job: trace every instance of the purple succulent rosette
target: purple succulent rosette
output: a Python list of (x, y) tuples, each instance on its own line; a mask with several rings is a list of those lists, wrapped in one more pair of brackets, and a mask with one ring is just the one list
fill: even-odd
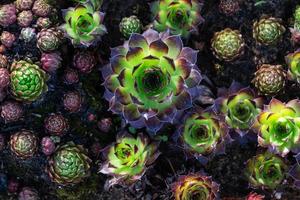
[(102, 74), (104, 79), (105, 93), (104, 98), (110, 102), (110, 110), (123, 116), (126, 122), (137, 128), (145, 127), (152, 132), (156, 132), (162, 127), (164, 123), (172, 122), (178, 114), (191, 107), (194, 100), (199, 92), (197, 87), (202, 79), (199, 69), (196, 65), (198, 52), (188, 47), (183, 47), (182, 39), (178, 36), (170, 36), (168, 32), (159, 33), (150, 29), (141, 34), (132, 34), (129, 40), (121, 46), (112, 49), (110, 63), (102, 68)]
[(244, 87), (240, 84), (236, 82), (233, 82), (228, 90), (224, 88), (219, 89), (218, 94), (219, 98), (215, 102), (214, 106), (214, 110), (222, 116), (229, 127), (233, 129), (242, 136), (244, 136), (252, 126), (254, 124), (256, 117), (259, 113), (263, 106), (263, 98), (257, 96), (253, 90), (249, 87)]

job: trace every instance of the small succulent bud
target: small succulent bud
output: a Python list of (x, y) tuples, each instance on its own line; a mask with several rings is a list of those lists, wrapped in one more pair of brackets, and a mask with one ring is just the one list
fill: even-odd
[(87, 73), (91, 72), (91, 71), (94, 67), (96, 65), (96, 61), (95, 57), (93, 53), (89, 51), (83, 51), (85, 52), (79, 51), (77, 52), (76, 52), (73, 58), (73, 66), (81, 72), (83, 73)]
[(72, 113), (77, 112), (81, 109), (82, 103), (82, 98), (79, 92), (75, 91), (71, 91), (64, 94), (63, 99), (63, 103), (65, 110)]
[(50, 28), (50, 27), (52, 24), (51, 20), (49, 18), (43, 17), (39, 17), (37, 20), (36, 24), (39, 29), (46, 29)]
[(59, 52), (53, 52), (51, 53), (42, 53), (41, 60), (41, 64), (43, 69), (48, 72), (51, 73), (56, 71), (61, 65), (62, 59)]
[(18, 14), (17, 21), (19, 26), (24, 27), (28, 27), (31, 23), (33, 19), (33, 15), (31, 11), (22, 11), (22, 12)]
[(7, 68), (8, 66), (8, 60), (6, 56), (1, 54), (0, 55), (0, 68)]
[(8, 4), (4, 5), (0, 5), (0, 25), (5, 27), (10, 25), (16, 22), (17, 18), (16, 13), (16, 8), (14, 4)]
[(53, 51), (58, 49), (62, 42), (62, 32), (56, 29), (52, 28), (48, 29), (44, 29), (39, 32), (37, 36), (37, 46), (40, 50), (44, 52), (48, 52)]
[(247, 195), (245, 200), (264, 200), (264, 197), (266, 196), (258, 194), (254, 192), (252, 192)]
[(0, 68), (0, 90), (2, 90), (8, 87), (10, 83), (10, 76), (9, 71), (5, 68)]
[(47, 156), (51, 155), (55, 150), (55, 144), (51, 138), (49, 137), (43, 137), (41, 143), (43, 153)]
[(220, 12), (226, 15), (227, 16), (231, 16), (237, 13), (240, 9), (240, 3), (238, 1), (234, 0), (221, 0), (219, 4), (219, 8)]
[(34, 40), (35, 38), (36, 40), (36, 32), (34, 28), (26, 27), (28, 28), (22, 28), (20, 36), (19, 36), (22, 41), (23, 39), (25, 43), (28, 43)]
[(15, 101), (7, 101), (3, 103), (1, 107), (1, 117), (4, 119), (5, 123), (15, 122), (19, 120), (23, 115), (24, 113), (23, 108), (21, 104)]
[(47, 17), (51, 12), (53, 8), (48, 2), (48, 0), (36, 0), (34, 3), (32, 10), (35, 15), (42, 17)]
[(124, 37), (129, 38), (132, 33), (140, 33), (142, 29), (142, 25), (140, 20), (135, 16), (129, 16), (131, 17), (126, 17), (121, 20), (119, 27), (120, 31)]
[(20, 11), (26, 10), (30, 10), (32, 7), (35, 0), (16, 0), (15, 2), (16, 8)]
[(16, 193), (18, 191), (20, 183), (19, 185), (19, 182), (17, 180), (12, 178), (13, 179), (9, 179), (8, 184), (8, 188), (7, 188), (9, 193)]
[(0, 134), (0, 151), (2, 151), (5, 147), (5, 138), (3, 134)]
[(21, 159), (26, 159), (31, 157), (36, 153), (37, 149), (38, 138), (37, 137), (33, 132), (25, 130), (21, 130), (21, 131), (15, 133), (11, 135), (10, 140), (9, 142), (11, 151), (18, 157)]
[(8, 48), (12, 47), (14, 42), (15, 42), (16, 38), (15, 35), (6, 31), (3, 31), (0, 37), (1, 42), (4, 46)]
[(282, 66), (280, 65), (275, 65), (263, 64), (263, 65), (259, 67), (259, 69), (255, 72), (255, 76), (252, 82), (257, 90), (262, 94), (265, 95), (275, 95), (282, 91), (284, 88), (286, 84), (286, 79), (287, 75)]
[(60, 136), (66, 132), (68, 130), (69, 126), (67, 119), (60, 114), (56, 114), (52, 113), (44, 120), (44, 127), (46, 131), (47, 132), (54, 135)]
[(111, 130), (113, 123), (112, 124), (112, 119), (110, 118), (105, 118), (101, 119), (100, 121), (98, 121), (97, 125), (100, 131), (101, 131), (105, 133), (107, 133)]
[(39, 200), (40, 198), (36, 189), (28, 187), (23, 187), (18, 196), (18, 200)]
[(64, 82), (69, 85), (74, 84), (79, 82), (79, 76), (77, 71), (73, 69), (69, 68), (65, 70), (64, 75)]

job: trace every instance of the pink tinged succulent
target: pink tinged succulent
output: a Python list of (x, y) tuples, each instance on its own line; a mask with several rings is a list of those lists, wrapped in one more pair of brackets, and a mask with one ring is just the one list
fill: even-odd
[(0, 5), (0, 25), (6, 27), (16, 22), (17, 18), (16, 13), (16, 8), (14, 4), (6, 4), (4, 5)]
[(160, 154), (157, 149), (159, 144), (151, 142), (146, 135), (140, 134), (135, 138), (130, 135), (126, 133), (123, 133), (118, 135), (116, 142), (109, 146), (104, 149), (103, 154), (106, 160), (101, 167), (100, 170), (101, 173), (109, 175), (113, 177), (107, 182), (107, 186), (109, 187), (116, 184), (127, 185), (132, 184), (141, 179), (144, 174), (149, 166), (155, 161)]
[(77, 71), (75, 69), (67, 68), (64, 73), (64, 82), (69, 85), (74, 84), (79, 82), (79, 75)]
[(8, 48), (11, 48), (13, 45), (16, 39), (15, 35), (9, 32), (5, 31), (3, 31), (0, 37), (0, 40), (3, 45)]
[(147, 127), (151, 132), (156, 132), (162, 127), (164, 123), (172, 122), (176, 116), (192, 106), (193, 100), (197, 97), (198, 93), (197, 87), (202, 79), (200, 72), (196, 66), (197, 56), (197, 51), (187, 47), (183, 47), (182, 41), (179, 36), (170, 36), (168, 32), (159, 33), (150, 29), (141, 34), (132, 34), (129, 40), (121, 46), (112, 49), (110, 63), (102, 68), (102, 74), (105, 80), (103, 84), (106, 88), (104, 97), (110, 102), (110, 110), (123, 116), (126, 122), (131, 124), (135, 128)]
[(0, 90), (6, 89), (9, 86), (10, 82), (10, 76), (9, 71), (5, 68), (0, 68)]
[(265, 198), (264, 197), (266, 196), (258, 194), (254, 192), (252, 192), (247, 195), (245, 200), (264, 200)]
[(61, 67), (62, 60), (61, 56), (59, 52), (53, 52), (51, 53), (42, 53), (41, 60), (41, 64), (43, 69), (48, 72), (51, 73), (55, 72), (57, 69)]
[(251, 128), (255, 121), (256, 117), (259, 113), (262, 108), (263, 104), (263, 98), (257, 97), (253, 90), (248, 87), (244, 88), (237, 82), (233, 82), (229, 89), (219, 89), (218, 94), (219, 98), (215, 102), (214, 107), (216, 111), (222, 114), (226, 122), (229, 127), (234, 129), (242, 136)]
[(41, 142), (42, 152), (47, 156), (51, 155), (55, 150), (56, 147), (54, 141), (49, 137), (43, 137)]
[(63, 105), (66, 111), (73, 113), (78, 112), (80, 111), (83, 101), (83, 100), (79, 92), (75, 91), (71, 91), (64, 94), (63, 99)]
[(19, 120), (22, 116), (23, 118), (24, 112), (23, 108), (21, 104), (15, 101), (5, 101), (1, 106), (1, 116), (5, 123), (15, 122)]
[(297, 153), (300, 151), (300, 102), (298, 99), (292, 100), (285, 104), (276, 99), (273, 98), (269, 104), (264, 109), (257, 118), (255, 123), (254, 128), (258, 134), (258, 142), (260, 146), (267, 147), (272, 151), (278, 153), (282, 156), (284, 156), (291, 151)]
[(73, 64), (74, 68), (78, 69), (80, 72), (85, 73), (90, 73), (95, 66), (96, 64), (96, 59), (93, 53), (94, 52), (88, 51), (77, 51), (73, 57)]
[(31, 11), (22, 11), (22, 12), (18, 14), (17, 21), (19, 26), (23, 27), (27, 27), (30, 26), (31, 23), (33, 19), (33, 15)]

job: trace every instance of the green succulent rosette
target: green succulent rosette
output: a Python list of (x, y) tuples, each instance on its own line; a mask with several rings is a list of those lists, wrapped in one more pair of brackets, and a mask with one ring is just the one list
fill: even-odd
[(228, 137), (228, 131), (227, 127), (213, 112), (208, 110), (206, 111), (197, 110), (197, 111), (187, 113), (183, 120), (183, 125), (180, 125), (177, 130), (179, 134), (182, 144), (184, 148), (188, 153), (193, 155), (200, 160), (205, 161), (209, 157), (215, 154), (224, 152), (226, 138)]
[(228, 90), (219, 90), (219, 95), (221, 97), (217, 99), (214, 106), (217, 112), (221, 113), (224, 117), (226, 122), (229, 127), (235, 129), (240, 135), (244, 135), (252, 126), (263, 105), (262, 98), (256, 96), (253, 90), (249, 88), (244, 88), (240, 85), (238, 83), (234, 82)]
[(238, 30), (233, 30), (229, 28), (227, 28), (223, 30), (215, 33), (211, 41), (211, 46), (213, 53), (219, 60), (232, 61), (242, 55), (244, 51), (244, 48), (245, 44), (243, 39), (242, 36)]
[(285, 58), (286, 62), (288, 66), (288, 71), (287, 75), (290, 80), (294, 80), (300, 83), (300, 49), (299, 49), (293, 53), (288, 54)]
[(85, 4), (89, 4), (93, 6), (94, 10), (98, 10), (100, 9), (103, 2), (103, 0), (72, 0), (75, 2), (85, 5)]
[(281, 19), (270, 17), (263, 17), (258, 21), (256, 21), (253, 25), (253, 36), (256, 41), (261, 44), (267, 45), (271, 45), (275, 44), (279, 41), (286, 30), (282, 23)]
[(61, 185), (66, 185), (75, 184), (81, 182), (82, 180), (90, 175), (90, 167), (91, 159), (87, 155), (86, 151), (81, 145), (77, 145), (72, 142), (66, 144), (59, 147), (52, 156), (48, 159), (48, 166), (46, 170), (49, 176), (52, 181)]
[(47, 91), (47, 86), (46, 82), (48, 78), (46, 74), (38, 65), (32, 64), (26, 61), (20, 60), (22, 61), (17, 61), (13, 63), (10, 69), (11, 73), (10, 75), (11, 85), (11, 91), (15, 99), (22, 101), (31, 102), (37, 100), (43, 93)]
[(199, 174), (190, 174), (188, 175), (179, 177), (178, 181), (173, 184), (173, 191), (175, 199), (176, 200), (190, 200), (194, 199), (199, 200), (214, 200), (218, 199), (218, 197), (219, 185), (212, 181), (211, 177)]
[(200, 12), (202, 6), (202, 2), (197, 0), (160, 0), (152, 3), (152, 13), (155, 19), (153, 23), (154, 29), (160, 32), (165, 31), (169, 29), (172, 34), (176, 35), (180, 35), (185, 38), (189, 36), (190, 32), (198, 30), (197, 29), (198, 24), (202, 22), (203, 18), (201, 17)]
[(135, 182), (141, 178), (147, 169), (147, 167), (153, 163), (157, 158), (160, 154), (157, 149), (159, 144), (155, 143), (151, 143), (148, 137), (142, 134), (140, 134), (135, 138), (130, 135), (125, 133), (118, 135), (116, 142), (106, 148), (104, 152), (104, 157), (106, 157), (106, 160), (101, 167), (100, 170), (101, 173), (106, 174), (113, 176), (114, 177), (107, 182), (109, 187), (115, 184), (131, 184)]
[(284, 156), (291, 151), (298, 153), (300, 149), (300, 102), (298, 99), (292, 100), (285, 104), (276, 99), (272, 99), (268, 106), (261, 112), (256, 121), (254, 127), (258, 134), (258, 141), (261, 146), (265, 147), (269, 147), (270, 150), (280, 154)]
[(263, 154), (260, 154), (247, 161), (246, 170), (245, 169), (245, 174), (248, 179), (251, 186), (256, 187), (260, 187), (265, 188), (274, 189), (280, 184), (281, 184), (284, 179), (285, 178), (288, 167), (287, 166), (281, 158), (268, 152), (267, 152)]
[(202, 78), (199, 70), (196, 64), (198, 52), (188, 47), (183, 47), (182, 41), (179, 36), (170, 36), (168, 32), (159, 33), (151, 29), (141, 34), (132, 34), (129, 40), (122, 46), (112, 49), (110, 63), (102, 68), (105, 89), (104, 98), (110, 102), (110, 110), (118, 114), (122, 115), (126, 122), (131, 124), (135, 128), (147, 127), (150, 132), (156, 132), (166, 123), (174, 121), (175, 117), (191, 107), (193, 102), (199, 94), (198, 86)]
[(66, 23), (61, 26), (65, 33), (67, 37), (69, 37), (74, 45), (78, 45), (80, 44), (84, 46), (89, 46), (101, 39), (101, 36), (106, 33), (106, 27), (102, 24), (104, 17), (104, 13), (98, 11), (94, 11), (94, 8), (89, 4), (85, 4), (83, 5), (78, 5), (77, 7), (68, 9), (63, 11), (64, 17)]
[(124, 37), (128, 38), (130, 37), (132, 33), (140, 33), (142, 29), (142, 24), (140, 20), (135, 16), (134, 15), (132, 16), (123, 18), (119, 25), (120, 32), (121, 32)]

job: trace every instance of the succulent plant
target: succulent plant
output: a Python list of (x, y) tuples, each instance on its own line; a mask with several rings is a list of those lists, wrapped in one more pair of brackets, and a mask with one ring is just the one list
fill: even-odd
[(264, 64), (259, 67), (259, 69), (255, 72), (255, 76), (252, 82), (257, 90), (258, 90), (260, 94), (267, 95), (275, 95), (281, 92), (284, 88), (286, 84), (286, 73), (281, 65), (276, 65)]
[(10, 82), (10, 76), (9, 71), (5, 68), (0, 68), (0, 90), (6, 89), (9, 86)]
[(46, 17), (50, 15), (53, 9), (52, 5), (49, 4), (49, 0), (36, 0), (33, 5), (33, 6), (32, 10), (34, 14), (40, 17)]
[(63, 35), (61, 31), (54, 28), (49, 28), (51, 29), (44, 29), (39, 32), (37, 36), (37, 46), (41, 51), (45, 52), (49, 52), (57, 50), (61, 44), (62, 43)]
[(177, 130), (180, 136), (184, 149), (189, 153), (193, 154), (196, 158), (201, 157), (204, 159), (209, 156), (224, 151), (225, 143), (225, 139), (227, 136), (228, 131), (226, 126), (218, 118), (212, 111), (199, 111), (195, 110), (197, 111), (187, 113), (183, 120), (183, 124), (179, 126)]
[(51, 155), (55, 150), (56, 147), (54, 141), (49, 137), (43, 137), (41, 143), (42, 152), (47, 156)]
[(18, 100), (31, 102), (37, 100), (47, 89), (48, 88), (46, 83), (47, 79), (47, 76), (45, 72), (37, 65), (21, 60), (13, 63), (10, 70), (11, 70), (10, 78), (11, 82), (11, 91), (15, 98), (16, 99)]
[(31, 23), (33, 19), (33, 15), (31, 11), (27, 10), (29, 11), (23, 11), (18, 14), (17, 21), (19, 26), (24, 27), (28, 27)]
[(57, 69), (61, 67), (61, 64), (62, 60), (61, 56), (59, 52), (53, 52), (49, 53), (42, 53), (41, 60), (41, 65), (44, 70), (50, 73), (52, 73), (56, 71)]
[(86, 5), (81, 5), (74, 8), (70, 8), (64, 11), (65, 12), (64, 17), (66, 23), (62, 27), (66, 34), (72, 41), (73, 45), (77, 45), (81, 44), (85, 46), (89, 46), (100, 39), (102, 35), (106, 34), (106, 27), (102, 24), (104, 17), (104, 13), (98, 11), (94, 11), (93, 7), (88, 4), (84, 4)]
[(111, 129), (113, 125), (112, 119), (110, 118), (105, 118), (101, 119), (99, 122), (98, 120), (97, 126), (99, 129), (101, 131), (105, 133), (108, 133)]
[(188, 37), (191, 31), (197, 31), (197, 27), (202, 21), (203, 23), (203, 18), (201, 17), (200, 12), (202, 5), (202, 1), (192, 0), (158, 0), (152, 4), (151, 10), (153, 15), (154, 15), (155, 19), (153, 23), (154, 29), (160, 32), (165, 31), (169, 29), (172, 34), (176, 35), (180, 35), (183, 37)]
[(85, 73), (90, 73), (95, 66), (96, 64), (96, 59), (93, 52), (89, 51), (78, 51), (74, 54), (73, 59), (73, 64), (74, 68), (78, 69), (80, 72)]
[(52, 23), (52, 22), (49, 18), (45, 17), (39, 17), (36, 22), (36, 26), (40, 29), (49, 29), (51, 27)]
[(245, 45), (242, 36), (238, 30), (234, 30), (227, 28), (223, 30), (215, 33), (211, 41), (211, 46), (214, 54), (218, 59), (227, 61), (231, 61), (237, 58), (243, 54)]
[(9, 142), (11, 151), (17, 156), (22, 159), (26, 159), (31, 157), (36, 153), (38, 145), (38, 139), (36, 135), (32, 132), (27, 130), (22, 130), (20, 131), (15, 133), (11, 135), (10, 140)]
[(3, 31), (0, 37), (0, 40), (3, 45), (8, 48), (11, 48), (13, 45), (16, 39), (15, 35), (9, 32), (5, 31)]
[(126, 133), (123, 133), (118, 135), (116, 142), (106, 148), (104, 152), (104, 156), (106, 157), (106, 160), (101, 167), (100, 172), (106, 174), (113, 176), (113, 178), (108, 181), (108, 185), (111, 186), (115, 184), (130, 184), (135, 182), (141, 178), (144, 174), (148, 166), (150, 165), (156, 160), (160, 153), (157, 151), (158, 145), (157, 143), (150, 143), (149, 138), (142, 134), (140, 134), (135, 138), (130, 135)]
[(83, 101), (83, 100), (80, 93), (76, 91), (70, 91), (66, 93), (65, 93), (63, 97), (63, 103), (64, 109), (68, 111), (69, 112), (74, 113), (80, 111)]
[(120, 31), (124, 37), (129, 38), (132, 33), (140, 33), (142, 29), (142, 24), (140, 20), (135, 16), (134, 15), (129, 17), (124, 17), (120, 23), (119, 26)]
[(229, 89), (227, 91), (223, 90), (219, 90), (219, 98), (215, 102), (215, 109), (219, 112), (224, 115), (227, 125), (235, 130), (242, 135), (252, 126), (263, 105), (262, 98), (256, 96), (253, 90), (248, 87), (244, 88), (236, 82), (233, 82)]
[(9, 63), (8, 60), (7, 56), (0, 54), (0, 68), (7, 68)]
[(210, 200), (214, 200), (218, 199), (218, 197), (219, 185), (212, 181), (211, 177), (199, 174), (189, 174), (191, 175), (183, 176), (179, 177), (178, 181), (173, 185), (173, 189), (175, 200), (189, 200), (193, 199)]
[(44, 123), (44, 127), (46, 131), (47, 132), (51, 134), (60, 136), (66, 132), (69, 128), (69, 126), (68, 122), (66, 118), (60, 114), (56, 114), (52, 113), (46, 119), (45, 117)]
[(286, 62), (288, 66), (288, 71), (287, 75), (290, 80), (294, 80), (300, 83), (300, 49), (299, 49), (294, 52), (289, 54), (285, 57)]
[(297, 154), (300, 150), (300, 101), (296, 99), (292, 100), (285, 104), (276, 99), (272, 99), (268, 106), (265, 106), (265, 109), (258, 116), (254, 127), (258, 134), (258, 141), (261, 146), (265, 147), (269, 147), (270, 150), (274, 150), (279, 153), (284, 157), (289, 151), (293, 151)]
[(295, 10), (294, 15), (295, 20), (293, 28), (290, 28), (290, 32), (292, 33), (292, 41), (296, 43), (299, 43), (300, 41), (300, 6), (297, 6)]
[(69, 68), (67, 68), (64, 73), (64, 82), (69, 85), (73, 84), (78, 83), (79, 79), (79, 75), (77, 71), (73, 69)]
[(281, 19), (270, 17), (263, 17), (258, 21), (256, 21), (253, 25), (253, 36), (256, 41), (261, 44), (267, 45), (271, 45), (275, 44), (280, 40), (286, 29), (285, 28), (282, 24)]
[(1, 106), (1, 116), (5, 123), (15, 122), (17, 121), (23, 116), (24, 112), (22, 105), (20, 103), (13, 101), (5, 101)]
[(110, 103), (110, 110), (116, 113), (123, 115), (126, 121), (136, 128), (142, 127), (146, 127), (153, 132), (158, 131), (164, 123), (173, 121), (176, 116), (192, 106), (192, 100), (198, 95), (196, 88), (202, 79), (196, 63), (197, 59), (197, 51), (188, 47), (184, 47), (179, 36), (169, 36), (167, 32), (159, 33), (151, 29), (141, 34), (132, 34), (131, 39), (122, 46), (113, 49), (111, 56), (110, 63), (102, 68), (102, 74), (105, 80), (104, 85), (106, 89), (105, 93), (105, 97)]
[(4, 5), (0, 5), (0, 25), (5, 27), (10, 25), (16, 22), (17, 18), (16, 13), (16, 8), (14, 4), (6, 4)]
[(287, 172), (287, 166), (281, 158), (268, 152), (261, 154), (259, 154), (247, 161), (247, 165), (245, 171), (246, 176), (253, 187), (260, 187), (273, 189), (277, 187), (283, 181), (285, 177), (285, 173)]
[(15, 3), (16, 8), (21, 11), (26, 10), (30, 10), (32, 7), (35, 0), (16, 0)]
[(85, 149), (81, 145), (77, 145), (72, 142), (67, 143), (67, 144), (60, 146), (50, 158), (48, 162), (47, 172), (52, 181), (61, 185), (66, 185), (75, 184), (81, 182), (82, 180), (90, 175), (90, 165), (91, 161), (87, 154)]
[(18, 200), (40, 200), (40, 198), (37, 190), (33, 188), (29, 187), (23, 187), (20, 192), (18, 196)]
[(264, 197), (266, 196), (258, 194), (254, 192), (252, 192), (247, 195), (245, 200), (264, 200)]
[(22, 28), (20, 36), (19, 36), (22, 41), (23, 39), (25, 43), (28, 43), (36, 39), (36, 32), (34, 28), (26, 27), (27, 28)]
[(227, 16), (231, 16), (237, 13), (240, 9), (240, 2), (233, 0), (221, 0), (219, 4), (219, 11)]
[(99, 10), (103, 2), (103, 0), (72, 0), (75, 2), (82, 4), (88, 4), (92, 5), (94, 10)]

